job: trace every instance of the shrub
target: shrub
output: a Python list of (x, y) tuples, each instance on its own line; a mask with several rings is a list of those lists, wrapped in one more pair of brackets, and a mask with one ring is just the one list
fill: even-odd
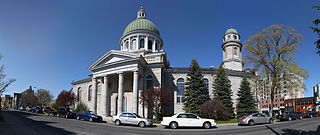
[(73, 112), (77, 112), (76, 113), (82, 110), (88, 110), (88, 109), (87, 105), (82, 102), (79, 102), (77, 105), (76, 110)]
[(229, 109), (223, 105), (221, 101), (214, 99), (207, 101), (200, 106), (201, 114), (200, 116), (212, 119), (219, 120), (228, 120), (229, 118)]

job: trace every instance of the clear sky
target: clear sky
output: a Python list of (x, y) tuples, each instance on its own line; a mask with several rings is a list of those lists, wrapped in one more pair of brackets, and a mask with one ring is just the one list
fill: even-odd
[[(87, 67), (110, 49), (119, 50), (119, 40), (127, 24), (134, 20), (142, 0), (120, 0), (114, 1), (106, 0), (0, 0), (0, 52), (3, 56), (0, 63), (6, 66), (5, 72), (9, 77), (17, 79), (8, 89), (5, 93), (13, 95), (14, 92), (22, 92), (31, 85), (40, 88), (48, 89), (56, 96), (64, 89), (68, 90), (72, 88), (71, 81), (87, 78), (90, 73)], [(143, 0), (144, 9), (147, 13), (147, 18), (154, 22), (158, 28), (164, 43), (163, 50), (166, 51), (172, 67), (188, 67), (193, 57), (197, 59), (201, 67), (217, 67), (222, 61), (222, 37), (227, 29), (231, 26), (235, 27), (241, 35), (241, 42), (245, 41), (251, 36), (273, 24), (279, 24), (290, 25), (303, 35), (302, 45), (296, 55), (300, 67), (309, 71), (310, 78), (304, 81), (308, 90), (304, 96), (311, 96), (313, 86), (320, 82), (320, 56), (316, 54), (316, 49), (313, 43), (317, 38), (310, 28), (313, 19), (320, 17), (320, 13), (313, 9), (313, 5), (320, 5), (320, 1), (312, 0), (240, 0), (157, 0)]]

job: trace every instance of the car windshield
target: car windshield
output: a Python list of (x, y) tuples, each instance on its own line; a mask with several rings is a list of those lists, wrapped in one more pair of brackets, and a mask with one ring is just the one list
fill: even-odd
[(94, 112), (90, 111), (89, 110), (89, 114), (96, 115)]
[(141, 118), (142, 118), (142, 117), (135, 113), (133, 113), (136, 117)]

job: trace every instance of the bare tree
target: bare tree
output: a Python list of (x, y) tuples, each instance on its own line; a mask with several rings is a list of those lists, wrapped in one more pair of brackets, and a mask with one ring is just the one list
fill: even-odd
[[(0, 70), (0, 94), (2, 94), (6, 89), (9, 85), (15, 81), (17, 80), (14, 79), (6, 79), (6, 74), (4, 73), (4, 69), (5, 69), (4, 65), (1, 65)], [(2, 57), (2, 56), (0, 53), (0, 61)]]
[(228, 120), (230, 115), (229, 114), (229, 109), (223, 105), (223, 104), (220, 100), (214, 99), (207, 101), (200, 106), (201, 114), (201, 116), (208, 118), (214, 119), (217, 120)]
[(45, 106), (50, 104), (52, 102), (53, 98), (53, 96), (50, 92), (50, 91), (43, 89), (38, 89), (36, 93), (37, 98), (39, 103), (41, 107), (45, 107)]

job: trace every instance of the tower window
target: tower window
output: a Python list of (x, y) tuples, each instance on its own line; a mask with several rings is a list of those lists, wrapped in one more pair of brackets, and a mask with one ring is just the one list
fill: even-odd
[(146, 81), (147, 85), (147, 89), (151, 88), (153, 85), (153, 77), (150, 75), (148, 75), (146, 79), (147, 83)]
[(155, 46), (155, 50), (158, 51), (158, 42), (156, 42)]
[(148, 42), (148, 50), (152, 50), (152, 41), (150, 39)]
[(131, 50), (132, 48), (132, 50), (136, 50), (137, 47), (136, 40), (132, 40)]
[(144, 48), (144, 46), (145, 42), (144, 44), (145, 40), (144, 39), (140, 39), (140, 48)]
[(177, 81), (177, 103), (183, 103), (184, 97), (184, 87), (185, 83), (183, 78), (179, 78)]
[(235, 41), (237, 38), (237, 36), (235, 34), (234, 37)]
[(238, 48), (236, 47), (234, 47), (234, 55), (238, 55)]
[(128, 49), (129, 43), (127, 42), (129, 41), (125, 42), (124, 48), (125, 50)]

